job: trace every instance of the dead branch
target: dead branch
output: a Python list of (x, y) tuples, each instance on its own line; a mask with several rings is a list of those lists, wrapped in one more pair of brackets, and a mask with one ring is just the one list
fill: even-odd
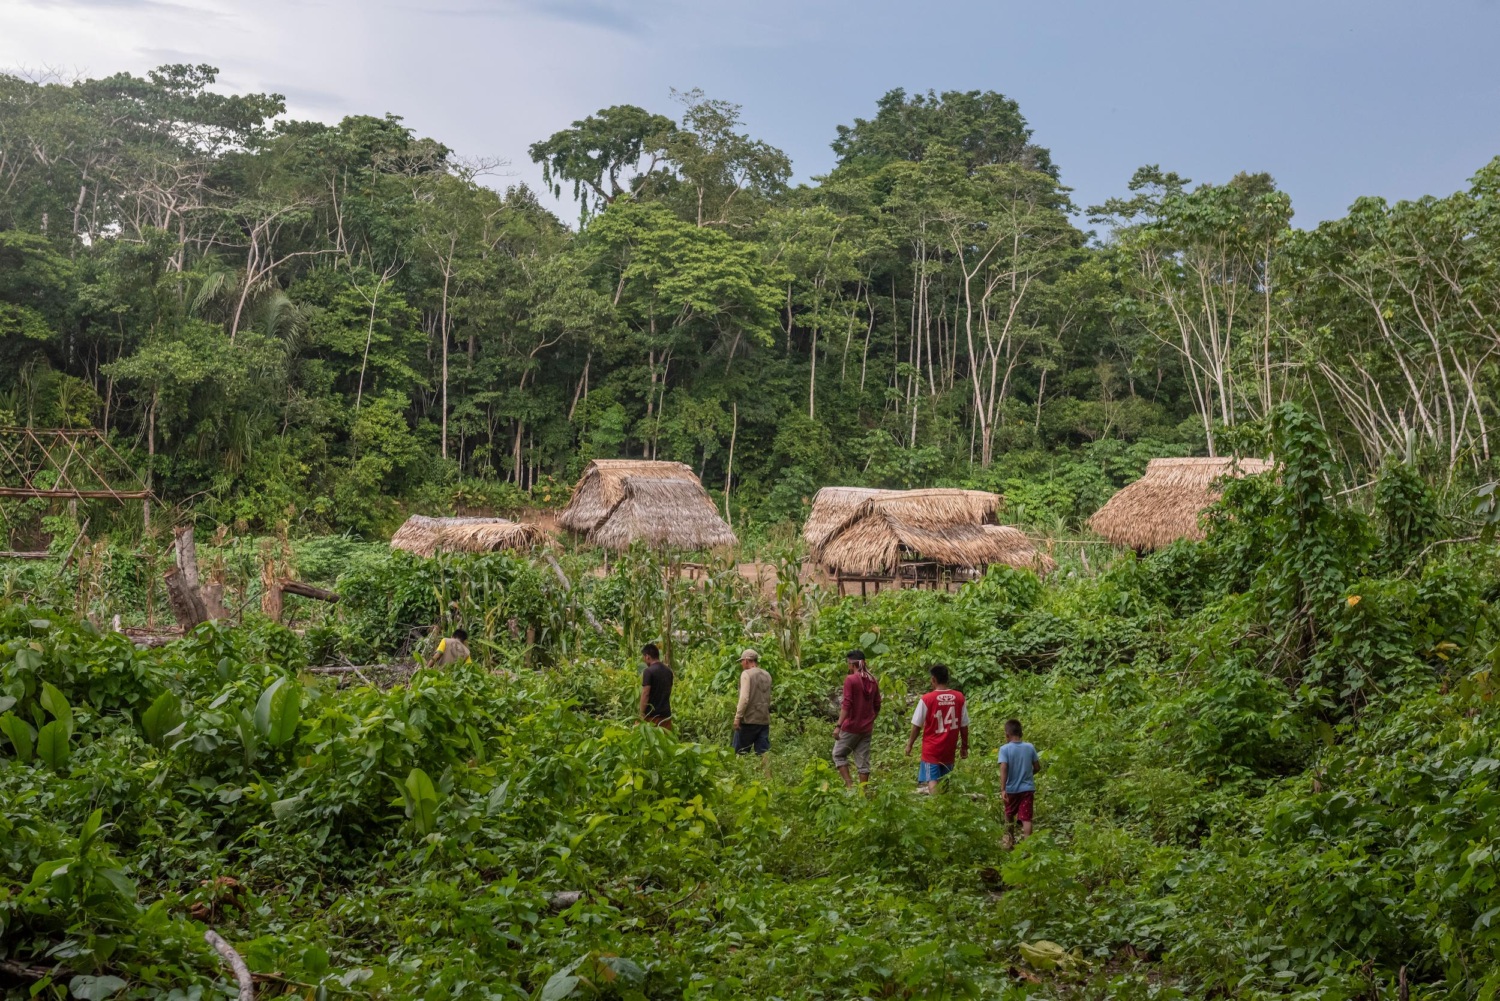
[(255, 1001), (256, 991), (251, 973), (242, 957), (221, 937), (212, 929), (207, 929), (204, 934), (205, 939), (231, 967), (239, 986), (239, 1001)]

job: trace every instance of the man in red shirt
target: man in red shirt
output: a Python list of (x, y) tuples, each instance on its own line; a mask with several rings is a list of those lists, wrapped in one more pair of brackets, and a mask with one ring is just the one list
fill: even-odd
[(847, 652), (848, 673), (844, 682), (840, 719), (836, 727), (832, 758), (847, 787), (854, 786), (849, 762), (852, 755), (862, 784), (868, 782), (870, 773), (870, 746), (874, 723), (881, 708), (881, 695), (878, 682), (869, 671), (862, 650), (857, 649)]
[(910, 756), (918, 735), (922, 735), (922, 747), (918, 777), (920, 792), (935, 793), (939, 783), (953, 769), (956, 750), (959, 757), (967, 758), (969, 721), (964, 694), (948, 687), (949, 673), (946, 665), (934, 664), (929, 669), (931, 689), (919, 699), (911, 721), (912, 727), (905, 753)]

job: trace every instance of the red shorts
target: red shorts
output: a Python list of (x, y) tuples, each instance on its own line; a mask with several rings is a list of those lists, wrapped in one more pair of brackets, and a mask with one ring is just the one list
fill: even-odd
[(648, 723), (653, 724), (663, 729), (669, 730), (673, 729), (672, 717), (667, 717), (645, 716), (644, 721)]
[(1033, 808), (1034, 792), (1030, 791), (1006, 794), (1005, 815), (1008, 820), (1017, 820), (1030, 823), (1033, 819)]

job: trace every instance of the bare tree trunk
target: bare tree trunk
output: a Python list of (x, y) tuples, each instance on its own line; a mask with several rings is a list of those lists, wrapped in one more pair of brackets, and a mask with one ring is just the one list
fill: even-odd
[(448, 456), (448, 404), (449, 358), (448, 302), (451, 268), (445, 268), (439, 329), (442, 340), (441, 357), (441, 457), (446, 460)]
[(725, 496), (725, 521), (732, 526), (730, 500), (734, 454), (737, 435), (737, 400), (732, 405), (732, 431), (726, 467)]

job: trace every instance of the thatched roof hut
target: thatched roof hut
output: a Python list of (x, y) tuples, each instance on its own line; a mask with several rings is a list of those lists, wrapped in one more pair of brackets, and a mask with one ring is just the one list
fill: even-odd
[(1273, 464), (1263, 459), (1201, 458), (1159, 458), (1150, 460), (1143, 477), (1120, 490), (1091, 517), (1090, 528), (1111, 543), (1145, 551), (1161, 548), (1178, 539), (1203, 539), (1203, 531), (1199, 521), (1200, 514), (1221, 496), (1216, 484), (1224, 477), (1237, 477), (1266, 472)]
[(943, 488), (920, 489), (907, 491), (835, 486), (820, 489), (816, 495), (803, 530), (803, 537), (815, 558), (820, 558), (823, 547), (847, 525), (866, 514), (874, 504), (901, 520), (920, 526), (977, 525), (994, 523), (1000, 502), (999, 495), (983, 491)]
[(643, 479), (679, 479), (698, 484), (698, 478), (691, 468), (683, 463), (662, 461), (622, 459), (597, 459), (590, 462), (574, 489), (568, 504), (559, 515), (559, 524), (565, 529), (580, 534), (590, 533), (624, 497), (623, 480), (628, 477)]
[(829, 486), (820, 489), (814, 497), (809, 514), (803, 526), (802, 537), (815, 557), (833, 535), (859, 513), (867, 500), (892, 492), (876, 488)]
[(720, 516), (713, 502), (697, 479), (625, 476), (619, 483), (621, 496), (589, 534), (589, 541), (610, 549), (622, 550), (639, 540), (651, 547), (685, 550), (703, 550), (736, 545), (738, 540), (730, 527)]
[(915, 559), (927, 559), (943, 566), (980, 570), (995, 563), (1047, 573), (1056, 568), (1053, 559), (1038, 551), (1024, 533), (1011, 526), (965, 524), (921, 525), (903, 520), (878, 507), (847, 525), (822, 548), (820, 561), (825, 568), (837, 574), (853, 576), (887, 576), (895, 574), (902, 562)]
[(1047, 572), (1056, 566), (1050, 558), (1037, 552), (1025, 534), (1012, 527), (994, 524), (1000, 501), (999, 495), (982, 491), (943, 489), (896, 491), (835, 487), (819, 491), (803, 534), (815, 559), (834, 574), (857, 576), (895, 575), (901, 562), (922, 558), (947, 567), (981, 569), (995, 563)]
[(469, 517), (457, 518), (441, 518), (413, 515), (393, 535), (390, 544), (393, 549), (401, 549), (427, 558), (438, 552), (485, 552), (509, 549), (525, 550), (545, 541), (546, 533), (537, 526), (498, 518)]

